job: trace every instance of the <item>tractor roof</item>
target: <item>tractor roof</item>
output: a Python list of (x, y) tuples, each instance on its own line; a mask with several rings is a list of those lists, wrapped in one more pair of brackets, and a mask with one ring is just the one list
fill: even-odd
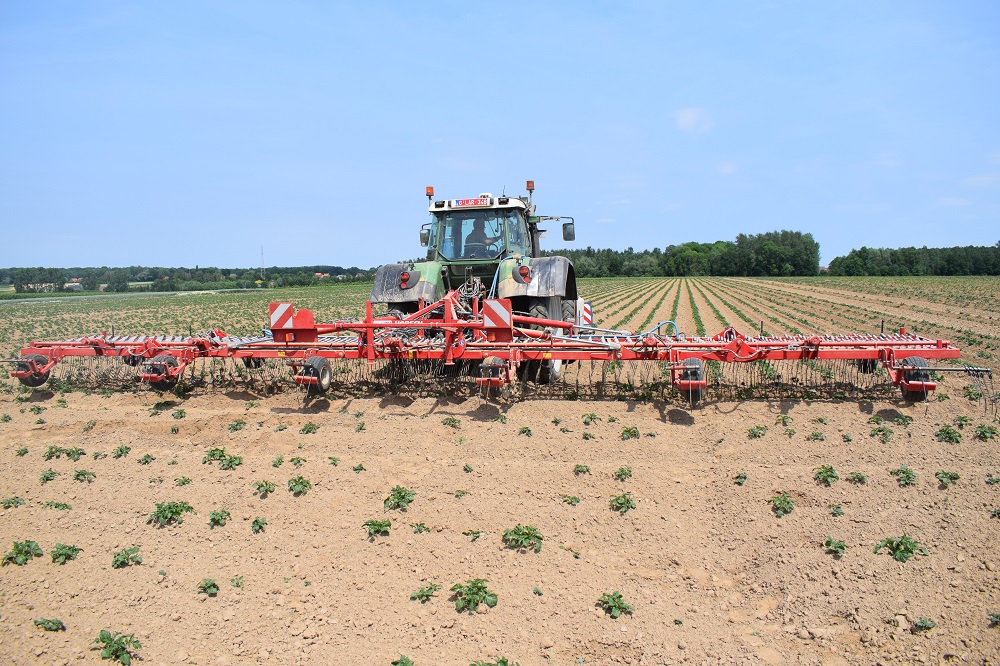
[(459, 209), (495, 209), (516, 208), (528, 211), (529, 205), (527, 201), (518, 197), (508, 196), (495, 197), (490, 193), (480, 193), (478, 197), (461, 199), (439, 200), (433, 201), (429, 206), (429, 212), (436, 212)]

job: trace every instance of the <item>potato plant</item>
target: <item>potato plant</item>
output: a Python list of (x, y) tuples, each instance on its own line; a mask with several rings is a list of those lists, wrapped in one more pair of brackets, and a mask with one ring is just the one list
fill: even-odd
[(401, 509), (405, 509), (409, 504), (413, 502), (415, 496), (414, 492), (401, 486), (397, 485), (390, 492), (389, 496), (385, 498), (383, 503), (386, 510)]
[(267, 523), (266, 519), (262, 517), (255, 517), (251, 524), (251, 530), (252, 534), (258, 534), (264, 531), (266, 527)]
[(265, 498), (276, 490), (276, 485), (268, 480), (260, 480), (251, 485), (253, 486), (255, 495), (256, 493), (261, 499)]
[(312, 483), (300, 475), (289, 479), (287, 486), (289, 491), (296, 497), (306, 494), (312, 487)]
[(513, 549), (533, 549), (536, 553), (541, 551), (542, 545), (543, 537), (538, 529), (533, 526), (517, 524), (516, 526), (507, 530), (503, 533), (502, 540), (507, 547)]
[(620, 592), (616, 591), (610, 593), (603, 593), (597, 602), (597, 606), (603, 608), (608, 615), (617, 620), (623, 614), (631, 614), (633, 610), (632, 606), (625, 602)]
[(205, 578), (197, 586), (198, 592), (204, 594), (210, 597), (215, 597), (219, 591), (219, 587), (215, 579), (211, 579)]
[(906, 487), (916, 485), (917, 479), (916, 473), (904, 464), (898, 468), (890, 471), (890, 475), (896, 477), (899, 487)]
[(112, 567), (116, 569), (124, 568), (130, 566), (142, 564), (142, 559), (139, 553), (140, 549), (138, 545), (117, 552), (113, 555), (112, 562)]
[(226, 525), (231, 516), (230, 511), (223, 509), (210, 512), (208, 523), (211, 529), (217, 527), (221, 527)]
[(118, 661), (124, 666), (130, 666), (136, 652), (142, 648), (141, 643), (131, 634), (112, 633), (106, 630), (101, 630), (97, 638), (93, 642), (101, 647), (100, 657), (104, 660)]
[(795, 506), (795, 503), (792, 497), (787, 493), (780, 493), (767, 500), (772, 506), (772, 510), (779, 519), (793, 511)]
[(924, 556), (929, 555), (928, 551), (915, 540), (904, 533), (901, 537), (889, 537), (884, 539), (877, 544), (873, 552), (877, 555), (884, 547), (897, 561), (905, 563), (916, 554)]
[(183, 513), (196, 513), (192, 506), (186, 501), (175, 502), (157, 503), (154, 511), (147, 520), (147, 524), (156, 523), (158, 527), (162, 527), (173, 524), (181, 524), (183, 521)]
[(839, 480), (840, 477), (836, 470), (830, 465), (822, 465), (814, 470), (814, 479), (817, 483), (821, 483), (829, 487), (835, 482)]
[(432, 583), (422, 587), (410, 595), (410, 600), (417, 600), (423, 603), (430, 601), (437, 591), (441, 589), (441, 585), (436, 583)]
[(35, 557), (43, 557), (43, 552), (37, 542), (29, 540), (21, 542), (13, 542), (11, 550), (4, 557), (0, 566), (5, 566), (12, 563), (18, 566), (22, 566)]
[(47, 619), (45, 618), (42, 618), (34, 620), (34, 625), (46, 631), (66, 631), (66, 626), (60, 619), (56, 618)]
[(387, 520), (371, 519), (364, 522), (363, 525), (367, 530), (367, 536), (373, 539), (377, 536), (381, 535), (388, 536), (391, 526), (391, 520)]
[(610, 509), (623, 515), (629, 511), (636, 508), (636, 504), (632, 498), (630, 491), (622, 494), (612, 497), (609, 502)]
[(469, 579), (465, 584), (457, 583), (450, 588), (456, 601), (456, 610), (460, 613), (465, 610), (475, 612), (480, 604), (484, 604), (490, 608), (496, 607), (498, 600), (497, 595), (489, 590), (487, 586), (487, 579)]
[(7, 498), (0, 501), (0, 505), (5, 509), (15, 508), (16, 507), (25, 505), (25, 501), (23, 498), (15, 496), (16, 497)]
[(77, 554), (83, 550), (75, 546), (62, 544), (56, 544), (50, 554), (52, 562), (60, 565), (65, 564), (66, 561), (76, 559)]

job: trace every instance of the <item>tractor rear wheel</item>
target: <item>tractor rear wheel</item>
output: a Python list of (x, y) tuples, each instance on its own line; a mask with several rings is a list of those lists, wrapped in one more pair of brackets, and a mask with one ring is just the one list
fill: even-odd
[[(693, 381), (704, 381), (704, 365), (702, 359), (692, 358), (688, 358), (683, 361), (684, 368), (681, 372), (681, 376), (682, 380)], [(691, 388), (682, 392), (689, 402), (692, 407), (696, 406), (703, 400), (705, 388)]]
[[(48, 358), (40, 354), (32, 354), (21, 358), (16, 365), (18, 371), (25, 372), (30, 371), (30, 360), (35, 362), (36, 366), (43, 366), (50, 362)], [(45, 384), (48, 380), (50, 376), (50, 372), (39, 373), (33, 373), (27, 377), (19, 378), (20, 383), (31, 388), (36, 388)]]
[(170, 376), (167, 370), (178, 367), (178, 362), (175, 357), (168, 355), (160, 355), (153, 358), (149, 363), (149, 373), (162, 375), (162, 379), (149, 383), (153, 388), (159, 391), (164, 392), (169, 391), (175, 387), (178, 381), (177, 376)]
[(307, 385), (307, 394), (325, 394), (330, 388), (332, 381), (332, 372), (329, 360), (324, 357), (318, 356), (313, 356), (305, 361), (302, 371), (303, 376), (314, 377), (317, 379), (317, 383)]
[[(904, 379), (908, 382), (918, 381), (922, 382), (926, 382), (930, 381), (930, 374), (927, 368), (927, 361), (921, 357), (908, 357), (903, 360), (902, 365), (907, 366), (913, 366), (914, 369), (904, 371)], [(904, 400), (911, 402), (917, 402), (924, 401), (927, 396), (927, 392), (922, 390), (914, 391), (910, 391), (901, 387), (902, 396)]]
[[(536, 381), (540, 386), (558, 382), (562, 375), (563, 361), (556, 359), (536, 360), (523, 362), (518, 369), (519, 376), (524, 381)], [(565, 301), (558, 296), (542, 298), (531, 298), (529, 305), (529, 315), (534, 318), (541, 319), (555, 319), (556, 312), (561, 320), (570, 321), (575, 317), (575, 303), (571, 301)], [(572, 313), (569, 319), (565, 318), (571, 307)], [(540, 330), (545, 327), (539, 326), (532, 326), (532, 328)]]

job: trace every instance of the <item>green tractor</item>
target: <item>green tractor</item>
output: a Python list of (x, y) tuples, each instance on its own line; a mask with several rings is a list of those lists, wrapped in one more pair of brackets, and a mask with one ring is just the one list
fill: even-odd
[[(532, 201), (534, 182), (527, 181), (528, 196), (496, 196), (485, 192), (474, 198), (434, 200), (433, 187), (426, 188), (431, 220), (420, 229), (420, 246), (427, 248), (426, 260), (382, 265), (377, 271), (369, 300), (373, 303), (384, 303), (390, 315), (403, 316), (416, 312), (421, 304), (430, 305), (452, 290), (457, 290), (462, 298), (509, 298), (514, 312), (541, 319), (577, 322), (578, 292), (573, 265), (566, 257), (541, 255), (540, 242), (546, 231), (538, 227), (541, 222), (562, 220), (563, 241), (575, 241), (574, 219), (566, 216), (537, 216)], [(558, 380), (561, 374), (561, 361), (522, 363), (519, 369), (523, 379), (543, 384)]]

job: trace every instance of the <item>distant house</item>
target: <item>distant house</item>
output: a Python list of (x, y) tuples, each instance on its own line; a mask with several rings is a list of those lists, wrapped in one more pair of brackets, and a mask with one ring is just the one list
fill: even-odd
[(81, 283), (77, 281), (78, 282), (70, 282), (64, 284), (64, 289), (68, 291), (82, 291), (83, 287)]
[(317, 272), (313, 275), (318, 279), (322, 279), (331, 277), (329, 273), (323, 273)]

